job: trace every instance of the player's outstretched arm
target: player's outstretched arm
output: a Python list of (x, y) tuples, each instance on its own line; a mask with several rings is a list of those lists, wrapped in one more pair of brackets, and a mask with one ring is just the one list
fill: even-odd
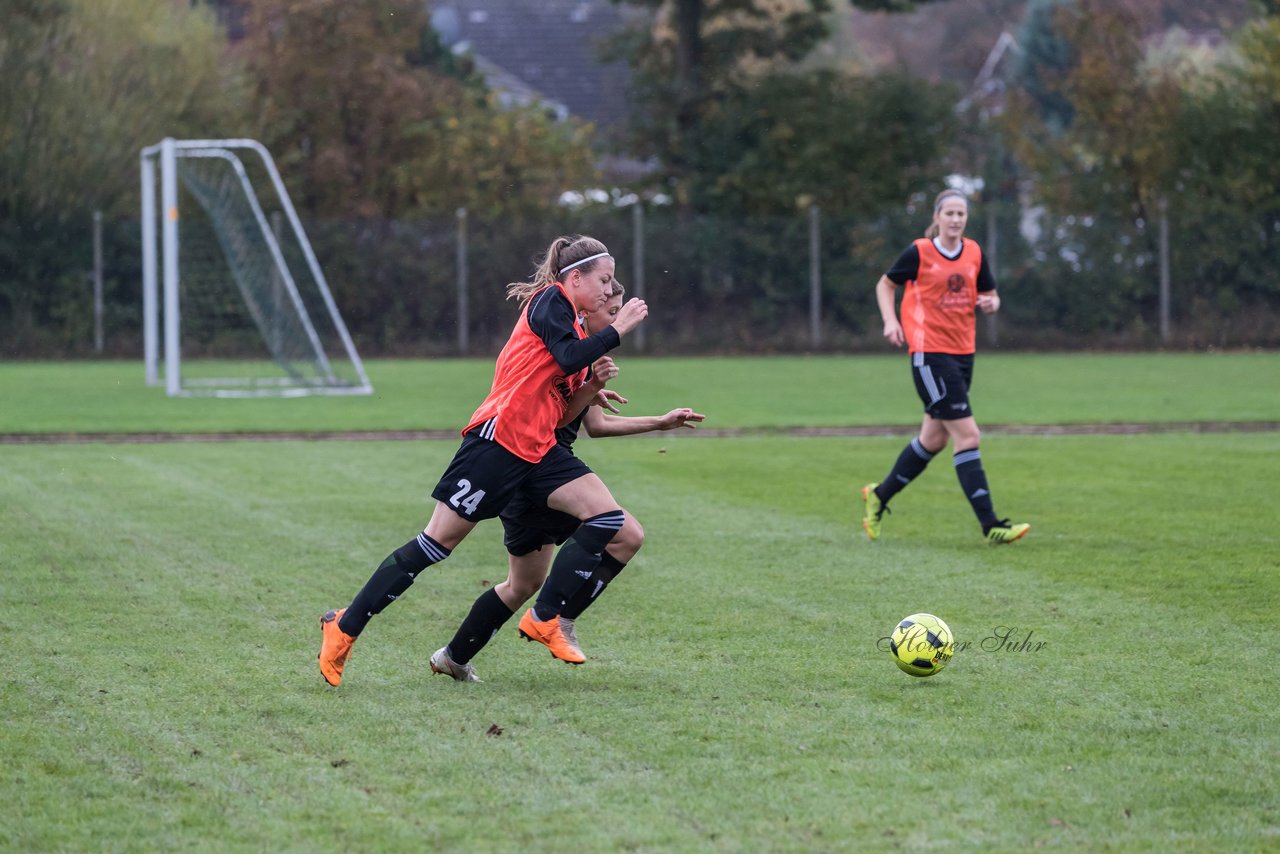
[(589, 436), (600, 437), (630, 435), (658, 431), (666, 431), (681, 428), (695, 429), (697, 424), (705, 419), (704, 415), (686, 407), (674, 409), (663, 415), (657, 416), (608, 416), (597, 406), (589, 410), (584, 418), (583, 425)]

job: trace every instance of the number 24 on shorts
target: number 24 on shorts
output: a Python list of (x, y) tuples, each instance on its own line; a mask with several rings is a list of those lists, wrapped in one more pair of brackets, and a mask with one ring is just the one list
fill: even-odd
[(475, 514), (478, 504), (483, 500), (486, 490), (480, 489), (471, 492), (471, 484), (469, 480), (461, 479), (457, 483), (459, 489), (450, 497), (449, 502), (454, 508), (461, 508), (467, 516)]

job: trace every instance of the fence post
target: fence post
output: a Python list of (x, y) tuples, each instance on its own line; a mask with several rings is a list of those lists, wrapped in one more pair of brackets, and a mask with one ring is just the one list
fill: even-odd
[(457, 227), (457, 238), (456, 251), (458, 348), (460, 355), (467, 355), (469, 351), (469, 304), (468, 281), (467, 224), (468, 213), (466, 207), (460, 207), (456, 209)]
[(809, 209), (809, 310), (810, 343), (813, 350), (821, 346), (821, 271), (820, 248), (820, 212), (817, 204), (810, 204)]
[[(643, 299), (645, 294), (644, 265), (645, 246), (644, 241), (644, 215), (642, 202), (638, 200), (632, 207), (632, 221), (633, 233), (632, 274), (633, 296)], [(635, 343), (637, 352), (645, 351), (646, 333), (646, 324), (640, 324), (635, 330)]]
[[(996, 208), (994, 200), (986, 206), (986, 255), (990, 271), (998, 286), (999, 282), (999, 232)], [(997, 347), (999, 340), (997, 314), (993, 313), (986, 316), (987, 335), (990, 346)]]
[(1170, 341), (1171, 335), (1170, 312), (1170, 257), (1167, 197), (1162, 196), (1158, 202), (1159, 216), (1159, 325), (1161, 341), (1166, 344)]
[(94, 211), (93, 216), (93, 306), (94, 328), (94, 353), (101, 355), (104, 349), (103, 309), (103, 258), (102, 215), (101, 211)]

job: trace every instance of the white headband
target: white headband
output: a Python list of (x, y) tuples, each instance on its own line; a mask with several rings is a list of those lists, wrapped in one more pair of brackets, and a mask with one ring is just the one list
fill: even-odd
[(954, 189), (949, 189), (942, 192), (935, 204), (934, 213), (938, 213), (945, 201), (951, 198), (958, 198), (966, 202), (966, 207), (968, 207), (968, 198), (962, 191)]
[(562, 277), (565, 272), (586, 263), (602, 257), (609, 257), (610, 253), (606, 251), (607, 252), (598, 253), (582, 259), (567, 266), (561, 269), (557, 275)]

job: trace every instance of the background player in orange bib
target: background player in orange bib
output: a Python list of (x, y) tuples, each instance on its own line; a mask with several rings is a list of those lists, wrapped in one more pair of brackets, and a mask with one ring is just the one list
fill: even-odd
[[(989, 544), (1010, 543), (1026, 535), (1031, 525), (997, 517), (979, 452), (980, 432), (969, 402), (975, 350), (975, 308), (989, 314), (999, 310), (1000, 302), (995, 282), (979, 244), (963, 236), (969, 213), (967, 198), (958, 190), (948, 189), (936, 196), (932, 222), (923, 239), (915, 240), (879, 280), (875, 292), (883, 323), (883, 336), (896, 347), (908, 346), (913, 378), (925, 411), (919, 435), (906, 446), (883, 481), (863, 486), (864, 529), (871, 540), (879, 538), (882, 519), (891, 499), (924, 471), (930, 460), (952, 440), (956, 475)], [(896, 308), (897, 288), (903, 287), (900, 322)]]

